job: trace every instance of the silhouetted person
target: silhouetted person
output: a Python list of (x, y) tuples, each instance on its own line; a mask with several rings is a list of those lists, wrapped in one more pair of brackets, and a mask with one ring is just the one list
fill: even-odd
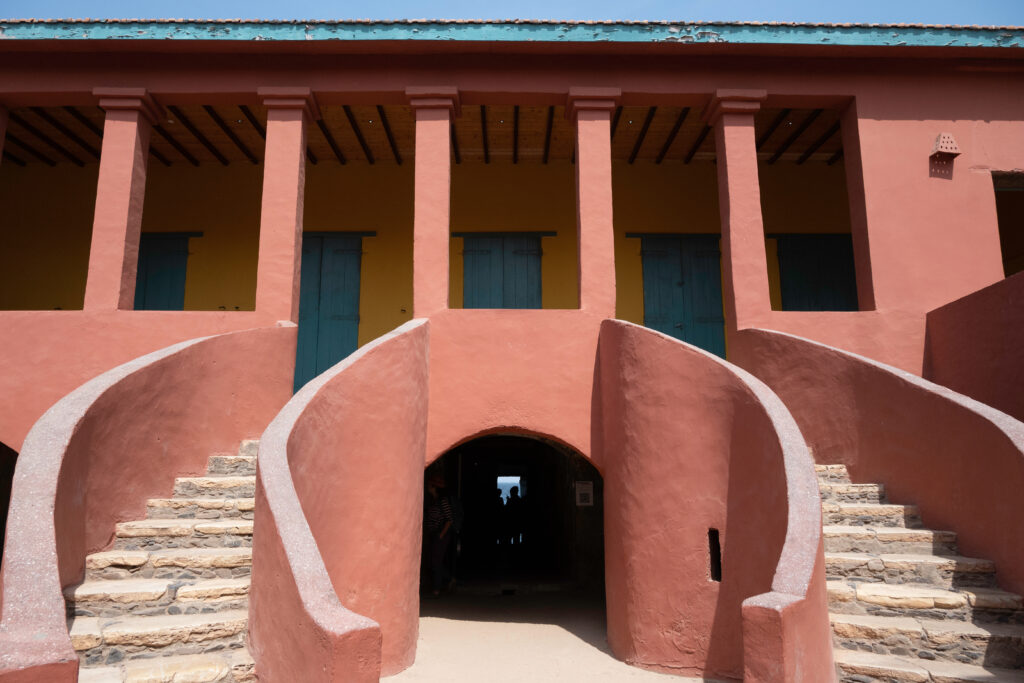
[(523, 502), (519, 495), (519, 489), (516, 485), (510, 488), (509, 498), (505, 505), (506, 516), (510, 541), (510, 545), (517, 545), (521, 544), (521, 538), (523, 523)]
[(450, 499), (443, 493), (444, 479), (442, 475), (432, 475), (427, 482), (426, 509), (424, 515), (424, 526), (426, 534), (427, 552), (430, 559), (432, 590), (434, 597), (439, 596), (443, 588), (453, 588), (454, 579), (449, 573), (446, 560), (448, 547), (454, 534), (454, 514)]

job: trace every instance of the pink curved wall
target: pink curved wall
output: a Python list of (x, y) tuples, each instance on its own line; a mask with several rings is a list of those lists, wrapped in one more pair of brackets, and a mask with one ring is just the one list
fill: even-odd
[(891, 501), (917, 504), (927, 526), (957, 531), (962, 554), (994, 559), (1000, 581), (1009, 590), (1024, 591), (1024, 546), (1019, 541), (1019, 534), (1007, 533), (1007, 525), (1024, 517), (1024, 504), (1019, 493), (1024, 489), (1024, 425), (996, 410), (907, 373), (809, 340), (764, 330), (746, 330), (739, 333), (732, 345), (734, 360), (770, 386), (791, 411), (819, 463), (845, 463), (854, 482), (883, 482)]
[(977, 292), (929, 312), (927, 318), (927, 336), (924, 377), (1005, 412), (1019, 420), (1024, 420), (1024, 330), (1024, 273), (1018, 273)]
[(168, 494), (176, 476), (201, 475), (212, 452), (233, 450), (241, 439), (255, 436), (286, 401), (291, 387), (296, 328), (290, 326), (257, 329), (182, 343), (127, 363), (94, 379), (59, 401), (35, 424), (22, 447), (15, 476), (2, 577), (2, 620), (0, 624), (0, 680), (18, 670), (59, 661), (68, 662), (69, 678), (47, 680), (74, 680), (77, 664), (67, 632), (62, 587), (81, 579), (85, 555), (110, 545), (115, 523), (142, 516), (147, 498)]
[[(608, 640), (616, 656), (636, 666), (687, 674), (739, 678), (744, 676), (745, 653), (749, 653), (751, 681), (825, 681), (834, 679), (824, 588), (819, 501), (810, 457), (785, 409), (758, 381), (711, 356), (653, 331), (619, 321), (604, 322), (599, 343), (600, 428), (596, 449), (604, 465)], [(710, 580), (708, 528), (720, 530), (723, 581)], [(765, 594), (772, 611), (748, 630), (744, 599)], [(795, 676), (755, 666), (760, 661), (782, 661), (785, 652), (798, 659)], [(783, 629), (777, 603), (788, 595), (790, 629)]]
[[(262, 680), (366, 681), (397, 672), (413, 664), (420, 616), (418, 588), (423, 500), (423, 470), (427, 425), (429, 322), (417, 319), (370, 343), (305, 386), (267, 429), (260, 444), (260, 493), (257, 498), (250, 632), (252, 650)], [(281, 638), (281, 620), (301, 625), (295, 632)]]

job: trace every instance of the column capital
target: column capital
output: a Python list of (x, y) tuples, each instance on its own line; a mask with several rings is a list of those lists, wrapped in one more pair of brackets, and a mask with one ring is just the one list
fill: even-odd
[(718, 89), (712, 96), (703, 116), (705, 123), (710, 126), (714, 125), (723, 114), (748, 114), (752, 116), (760, 110), (761, 104), (767, 97), (767, 91), (760, 89)]
[(155, 101), (145, 88), (105, 87), (93, 88), (92, 95), (98, 99), (98, 106), (107, 111), (121, 110), (138, 111), (145, 117), (150, 124), (155, 124), (164, 117), (163, 109)]
[(458, 89), (453, 86), (408, 86), (405, 91), (406, 96), (413, 110), (422, 109), (448, 109), (453, 118), (461, 116), (461, 103)]
[(609, 87), (571, 87), (567, 96), (565, 114), (570, 121), (575, 121), (580, 111), (612, 111), (617, 107), (621, 98), (621, 89)]
[(257, 91), (257, 95), (263, 105), (269, 110), (302, 110), (312, 122), (322, 118), (317, 101), (311, 89), (307, 87), (259, 87)]

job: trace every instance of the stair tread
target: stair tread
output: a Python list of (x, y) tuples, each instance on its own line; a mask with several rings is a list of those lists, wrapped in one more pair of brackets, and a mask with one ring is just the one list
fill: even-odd
[(985, 683), (998, 681), (1002, 683), (1024, 683), (1024, 671), (990, 668), (944, 661), (917, 659), (910, 659), (898, 656), (837, 649), (834, 654), (836, 662), (845, 672), (881, 678), (895, 678), (901, 681), (927, 683)]
[(115, 532), (117, 537), (125, 538), (156, 535), (161, 536), (189, 536), (195, 533), (208, 534), (237, 534), (248, 535), (253, 533), (253, 521), (242, 519), (213, 519), (173, 518), (171, 519), (148, 519), (117, 523)]
[(153, 551), (149, 553), (149, 560), (155, 567), (176, 566), (190, 566), (217, 567), (240, 566), (239, 561), (244, 565), (251, 564), (252, 548), (176, 548)]
[(200, 475), (202, 476), (182, 477), (176, 477), (175, 483), (184, 482), (189, 482), (203, 484), (226, 486), (230, 484), (239, 485), (254, 483), (256, 478), (255, 475)]
[(86, 560), (86, 569), (103, 569), (107, 567), (114, 566), (124, 567), (125, 566), (136, 567), (145, 565), (149, 558), (149, 553), (146, 551), (128, 550), (112, 550), (88, 554)]
[(946, 589), (941, 587), (917, 584), (859, 583), (854, 588), (858, 601), (888, 606), (921, 609), (953, 609), (969, 605), (982, 608), (1002, 607), (1009, 609), (1020, 608), (1021, 596), (996, 588), (980, 588), (970, 587)]
[(987, 573), (995, 571), (994, 563), (989, 560), (955, 555), (900, 553), (887, 553), (879, 554), (859, 552), (825, 552), (826, 564), (830, 561), (849, 563), (866, 563), (873, 560), (880, 560), (886, 568), (901, 569), (910, 564), (920, 564), (933, 565), (940, 568), (979, 573)]
[(940, 636), (945, 635), (965, 636), (984, 639), (991, 637), (1014, 638), (1024, 638), (1024, 625), (999, 623), (977, 623), (955, 620), (931, 619), (903, 616), (888, 616), (830, 613), (830, 619), (836, 631), (836, 625), (852, 627), (867, 637), (882, 639), (886, 634), (894, 631), (909, 634), (920, 635), (924, 634)]
[(188, 681), (192, 683), (204, 683), (222, 680), (231, 668), (242, 667), (250, 668), (255, 666), (251, 656), (244, 648), (222, 652), (186, 655), (174, 655), (155, 658), (129, 660), (116, 666), (89, 667), (85, 666), (80, 668), (79, 683), (127, 683), (159, 681)]
[(189, 505), (194, 505), (206, 508), (215, 509), (220, 507), (235, 506), (243, 505), (248, 507), (242, 509), (251, 509), (254, 507), (255, 497), (225, 497), (221, 498), (176, 496), (167, 498), (154, 498), (147, 501), (148, 506), (182, 507)]
[(87, 638), (101, 639), (108, 644), (137, 643), (135, 639), (157, 636), (156, 640), (145, 644), (160, 646), (167, 643), (161, 636), (172, 636), (171, 642), (187, 639), (193, 634), (202, 635), (206, 629), (219, 628), (236, 633), (246, 628), (248, 614), (247, 610), (230, 610), (226, 611), (191, 614), (144, 616), (126, 615), (111, 618), (79, 617), (73, 618), (71, 622), (72, 642), (77, 650), (83, 650)]
[(926, 541), (942, 539), (955, 540), (956, 535), (953, 531), (895, 527), (836, 525), (823, 525), (823, 532), (825, 536), (853, 536), (865, 538), (875, 537), (884, 540), (917, 540)]
[(77, 585), (67, 587), (64, 592), (66, 599), (81, 602), (104, 600), (118, 602), (142, 602), (159, 600), (173, 584), (177, 584), (177, 600), (196, 600), (227, 595), (238, 596), (247, 594), (250, 583), (250, 577), (225, 579), (193, 579), (182, 585), (181, 579), (146, 579), (138, 578), (89, 580)]

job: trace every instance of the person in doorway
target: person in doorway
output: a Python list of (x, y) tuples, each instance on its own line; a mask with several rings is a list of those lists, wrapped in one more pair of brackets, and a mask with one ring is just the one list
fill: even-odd
[(443, 475), (435, 474), (428, 477), (427, 484), (426, 509), (424, 515), (424, 524), (428, 556), (430, 560), (432, 595), (438, 597), (444, 588), (453, 589), (455, 581), (448, 570), (447, 561), (447, 552), (453, 535), (454, 513), (451, 502), (444, 490), (445, 481)]
[(519, 486), (514, 486), (510, 489), (508, 501), (506, 503), (506, 511), (510, 540), (510, 545), (521, 545), (523, 521), (523, 509), (522, 500), (519, 495)]

